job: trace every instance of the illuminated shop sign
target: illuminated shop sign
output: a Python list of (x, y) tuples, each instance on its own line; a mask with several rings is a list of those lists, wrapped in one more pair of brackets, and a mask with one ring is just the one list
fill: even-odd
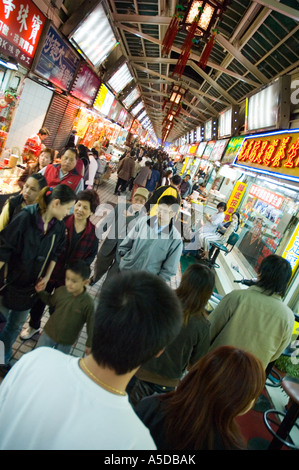
[(299, 181), (299, 128), (292, 130), (277, 131), (270, 133), (266, 133), (245, 137), (233, 164), (236, 166), (255, 171), (261, 173), (293, 181)]
[(31, 1), (13, 0), (3, 0), (0, 3), (0, 52), (7, 57), (13, 57), (19, 63), (27, 68), (30, 68), (46, 18), (35, 5)]
[(108, 90), (108, 89), (103, 83), (100, 87), (100, 88), (95, 101), (93, 105), (94, 108), (100, 111), (106, 97)]
[[(95, 67), (102, 63), (116, 45), (117, 41), (103, 5), (100, 4), (90, 13), (86, 17), (79, 25), (70, 38), (70, 40), (74, 45), (78, 51), (82, 51)], [(90, 39), (92, 33), (92, 40)]]
[(97, 95), (101, 82), (98, 76), (85, 64), (81, 64), (70, 93), (73, 96), (90, 105), (93, 103)]
[(259, 186), (253, 184), (250, 189), (249, 194), (250, 195), (259, 199), (266, 203), (271, 205), (277, 209), (279, 209), (281, 206), (284, 199), (281, 195), (276, 194)]
[(194, 155), (196, 152), (198, 145), (199, 144), (194, 144), (190, 145), (188, 152), (190, 155)]
[(79, 57), (52, 25), (50, 25), (46, 36), (37, 62), (35, 66), (35, 73), (49, 81), (63, 90), (68, 91), (75, 74), (80, 61)]

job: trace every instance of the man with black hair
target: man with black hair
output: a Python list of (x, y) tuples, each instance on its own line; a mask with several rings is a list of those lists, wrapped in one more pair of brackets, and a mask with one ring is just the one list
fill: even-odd
[(151, 216), (140, 218), (132, 229), (118, 247), (118, 251), (120, 258), (119, 270), (142, 270), (147, 271), (162, 277), (165, 281), (169, 281), (177, 272), (182, 251), (182, 241), (180, 233), (173, 224), (173, 219), (178, 210), (177, 200), (174, 196), (166, 195), (159, 199), (155, 216)]
[(290, 264), (287, 260), (277, 255), (270, 255), (261, 262), (256, 285), (244, 290), (235, 290), (224, 297), (216, 308), (208, 317), (211, 324), (211, 349), (215, 349), (219, 346), (229, 345), (241, 348), (253, 354), (261, 360), (266, 369), (268, 365), (276, 360), (287, 346), (291, 343), (294, 326), (294, 315), (290, 308), (282, 302), (282, 298), (285, 294), (292, 272)]
[(164, 185), (159, 187), (155, 190), (153, 194), (148, 200), (145, 205), (146, 210), (149, 211), (150, 216), (156, 215), (158, 204), (161, 198), (165, 196), (173, 196), (176, 200), (177, 207), (177, 211), (179, 211), (181, 203), (180, 187), (182, 179), (179, 175), (174, 175), (171, 179), (170, 185)]
[(84, 325), (86, 324), (87, 330), (86, 353), (90, 352), (92, 336), (94, 305), (94, 301), (85, 288), (89, 284), (90, 268), (83, 260), (77, 260), (67, 266), (65, 277), (65, 285), (56, 288), (53, 293), (43, 291), (38, 294), (42, 301), (54, 309), (54, 310), (46, 324), (37, 344), (38, 347), (45, 346), (60, 350), (65, 353), (69, 353), (73, 345), (77, 340)]
[(0, 387), (0, 449), (11, 450), (131, 450), (155, 450), (156, 447), (149, 431), (138, 418), (129, 402), (126, 392), (127, 385), (142, 363), (163, 352), (164, 348), (178, 335), (182, 324), (182, 313), (180, 304), (175, 294), (169, 286), (157, 276), (144, 272), (128, 272), (110, 279), (101, 290), (98, 306), (95, 313), (94, 330), (91, 348), (91, 354), (83, 358), (79, 358), (64, 354), (51, 348), (38, 348), (26, 354), (12, 367)]

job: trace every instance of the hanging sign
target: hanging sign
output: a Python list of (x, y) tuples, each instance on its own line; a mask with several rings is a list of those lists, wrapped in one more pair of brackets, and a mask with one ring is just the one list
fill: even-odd
[(233, 164), (236, 166), (273, 176), (293, 181), (299, 181), (299, 128), (293, 130), (275, 131), (275, 132), (245, 137)]
[(230, 197), (227, 203), (227, 208), (225, 212), (224, 221), (227, 222), (231, 220), (231, 215), (235, 212), (237, 211), (238, 206), (239, 206), (245, 192), (247, 186), (248, 185), (242, 182), (237, 182), (234, 187)]
[(79, 68), (78, 72), (71, 89), (70, 92), (71, 95), (79, 99), (90, 106), (94, 101), (98, 92), (101, 82), (101, 81), (94, 71), (92, 70), (85, 64), (81, 64)]
[(35, 73), (46, 79), (63, 90), (68, 91), (74, 76), (75, 76), (80, 59), (74, 51), (62, 37), (54, 27), (53, 25), (50, 25), (39, 57), (35, 67)]
[(94, 108), (100, 111), (103, 104), (108, 91), (108, 89), (103, 83), (100, 88), (97, 96), (95, 101), (93, 105)]
[(13, 57), (19, 63), (25, 67), (30, 68), (46, 19), (46, 18), (34, 4), (29, 0), (24, 1), (20, 0), (2, 0), (0, 3), (0, 53), (7, 57)]

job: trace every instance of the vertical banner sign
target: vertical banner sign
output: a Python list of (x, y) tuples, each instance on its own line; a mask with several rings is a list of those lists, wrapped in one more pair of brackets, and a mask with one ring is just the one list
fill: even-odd
[(297, 226), (293, 233), (293, 234), (282, 256), (289, 261), (292, 268), (293, 274), (294, 274), (297, 269), (299, 265), (299, 224), (297, 224)]
[(225, 213), (224, 221), (227, 222), (231, 220), (231, 216), (237, 209), (240, 204), (241, 201), (245, 192), (247, 185), (247, 184), (241, 182), (237, 182), (234, 187), (230, 197), (227, 203), (227, 209)]
[(31, 0), (0, 0), (0, 52), (6, 57), (12, 57), (20, 64), (27, 68), (31, 67), (33, 59), (46, 19), (46, 18), (34, 4)]

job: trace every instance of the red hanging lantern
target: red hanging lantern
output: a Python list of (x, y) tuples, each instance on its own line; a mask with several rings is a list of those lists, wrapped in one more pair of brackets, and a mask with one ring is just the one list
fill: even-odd
[(217, 36), (217, 31), (215, 30), (214, 29), (213, 33), (209, 39), (203, 51), (199, 62), (198, 65), (204, 70), (206, 66), (208, 61), (215, 42), (216, 34)]
[(188, 4), (186, 8), (185, 15), (182, 21), (181, 26), (188, 31), (190, 28), (195, 18), (197, 18), (197, 27), (195, 32), (195, 36), (206, 38), (209, 36), (211, 28), (215, 24), (216, 20), (220, 18), (227, 7), (231, 0), (191, 0)]

